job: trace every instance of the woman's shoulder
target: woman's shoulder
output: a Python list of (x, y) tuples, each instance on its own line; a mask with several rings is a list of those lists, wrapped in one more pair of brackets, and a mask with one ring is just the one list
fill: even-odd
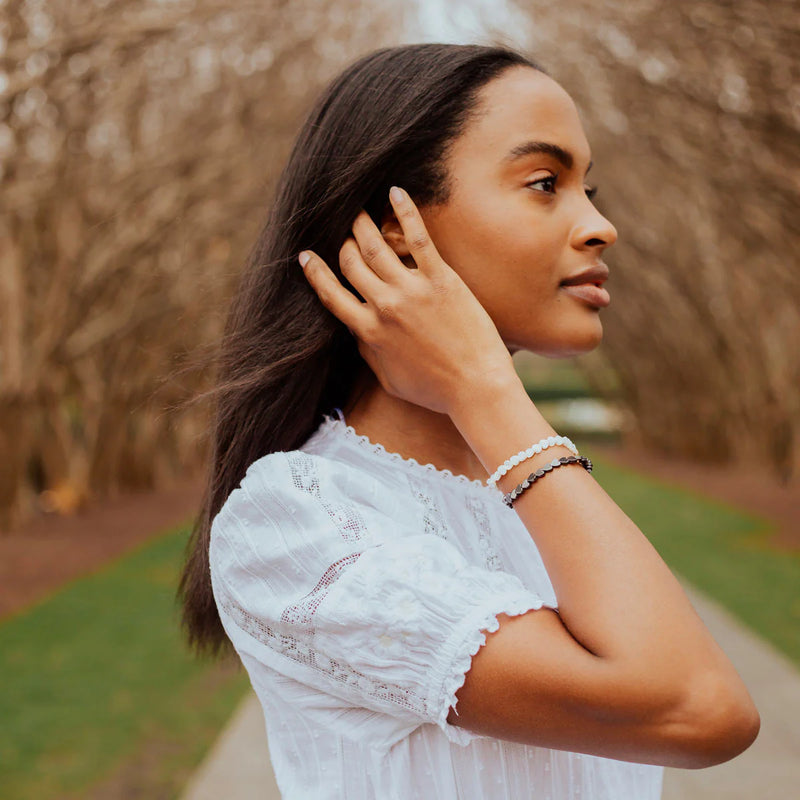
[(324, 447), (308, 442), (293, 450), (273, 452), (258, 459), (249, 466), (241, 485), (250, 491), (300, 499), (312, 498), (324, 502), (349, 502), (356, 505), (375, 505), (375, 498), (380, 495), (400, 493), (402, 486), (396, 481), (387, 480), (382, 471), (370, 470), (368, 464), (362, 463), (350, 454), (341, 450)]
[(351, 541), (360, 537), (365, 529), (392, 530), (404, 527), (435, 533), (450, 538), (463, 529), (468, 531), (470, 522), (480, 522), (483, 530), (488, 527), (487, 507), (500, 504), (501, 494), (485, 485), (390, 452), (381, 445), (358, 434), (341, 420), (327, 416), (310, 437), (294, 450), (272, 452), (255, 460), (248, 468), (239, 486), (231, 493), (215, 521), (217, 525), (243, 518), (289, 529), (301, 525), (318, 528), (334, 526), (342, 537)]
[(270, 453), (254, 461), (248, 469), (243, 483), (254, 489), (283, 489), (325, 499), (347, 499), (356, 504), (380, 504), (381, 509), (390, 503), (390, 498), (411, 498), (418, 496), (420, 487), (430, 494), (478, 495), (484, 498), (499, 499), (499, 493), (477, 480), (473, 480), (387, 450), (384, 446), (357, 432), (342, 419), (326, 414), (319, 425), (307, 439), (294, 450)]
[(373, 454), (367, 451), (349, 435), (332, 423), (337, 421), (325, 416), (323, 423), (296, 449), (271, 452), (256, 459), (250, 464), (238, 486), (230, 493), (214, 520), (214, 526), (226, 528), (247, 525), (271, 525), (287, 530), (293, 528), (336, 528), (343, 539), (353, 541), (361, 537), (368, 527), (383, 527), (378, 522), (393, 519), (400, 523), (412, 513), (413, 497), (408, 482), (398, 479), (396, 465), (372, 461)]
[(339, 506), (364, 507), (376, 506), (375, 499), (378, 495), (376, 478), (347, 462), (338, 460), (329, 455), (297, 449), (289, 451), (276, 451), (256, 459), (247, 469), (244, 477), (230, 494), (220, 510), (218, 517), (224, 519), (232, 516), (263, 519), (267, 517), (276, 520), (282, 517), (296, 517), (317, 508), (327, 511)]

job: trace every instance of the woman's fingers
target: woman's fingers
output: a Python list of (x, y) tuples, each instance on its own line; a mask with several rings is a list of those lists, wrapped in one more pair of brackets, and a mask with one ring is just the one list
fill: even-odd
[[(388, 307), (388, 300), (409, 271), (390, 246), (367, 213), (361, 210), (352, 226), (354, 237), (348, 237), (340, 249), (339, 256), (341, 273), (366, 302), (362, 302), (345, 288), (323, 260), (311, 251), (304, 251), (298, 256), (304, 273), (323, 304), (360, 339), (373, 321), (373, 311)], [(402, 228), (408, 249), (420, 270), (432, 274), (442, 262), (428, 234), (421, 215), (408, 194), (396, 186), (390, 192), (390, 200)]]
[(335, 275), (321, 258), (310, 251), (303, 251), (298, 258), (304, 273), (323, 305), (350, 329), (351, 333), (357, 334), (364, 329), (371, 316), (365, 303), (361, 303), (353, 294), (343, 287)]
[(367, 302), (374, 301), (385, 287), (383, 280), (365, 261), (359, 246), (354, 238), (348, 237), (340, 249), (339, 254), (339, 261), (342, 273), (356, 290)]
[(352, 224), (352, 230), (363, 260), (369, 268), (385, 282), (397, 285), (408, 274), (408, 268), (403, 264), (384, 238), (381, 232), (367, 212), (361, 210)]
[(441, 258), (428, 233), (421, 215), (413, 201), (405, 190), (393, 185), (389, 194), (391, 203), (403, 231), (406, 243), (411, 254), (419, 269), (427, 271), (430, 276), (442, 262)]

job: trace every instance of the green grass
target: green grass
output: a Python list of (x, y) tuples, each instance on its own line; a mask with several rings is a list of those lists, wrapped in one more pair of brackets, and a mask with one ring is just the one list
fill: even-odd
[(590, 448), (581, 448), (594, 462), (593, 474), (606, 491), (646, 535), (671, 569), (724, 606), (748, 626), (800, 665), (800, 553), (783, 551), (767, 541), (774, 530), (774, 523), (691, 491), (641, 476), (632, 470), (615, 466), (590, 454)]
[(182, 529), (161, 536), (92, 575), (77, 580), (33, 608), (0, 624), (0, 783), (4, 800), (88, 797), (98, 780), (120, 788), (148, 778), (149, 790), (135, 796), (174, 798), (249, 685), (245, 673), (231, 666), (196, 661), (180, 641), (177, 610), (173, 598), (187, 531)]
[(515, 368), (523, 383), (532, 390), (544, 392), (553, 392), (561, 395), (566, 394), (570, 396), (582, 396), (591, 390), (584, 375), (576, 365), (574, 359), (551, 359), (526, 353), (522, 353), (514, 358)]

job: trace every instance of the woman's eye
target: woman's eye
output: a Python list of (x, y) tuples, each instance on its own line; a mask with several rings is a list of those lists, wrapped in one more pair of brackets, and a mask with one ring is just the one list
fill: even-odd
[(547, 176), (526, 184), (533, 187), (540, 185), (544, 185), (548, 188), (541, 188), (540, 191), (544, 191), (548, 193), (554, 192), (557, 176)]
[[(528, 183), (526, 186), (533, 187), (541, 187), (537, 189), (546, 193), (554, 193), (558, 175), (553, 176), (547, 176)], [(594, 198), (598, 190), (597, 186), (593, 187), (585, 186), (584, 189), (586, 195), (590, 200)]]

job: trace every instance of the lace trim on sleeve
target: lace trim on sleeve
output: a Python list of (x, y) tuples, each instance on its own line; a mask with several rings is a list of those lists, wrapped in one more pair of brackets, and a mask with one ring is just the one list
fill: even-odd
[(486, 642), (486, 635), (499, 629), (498, 615), (503, 613), (511, 616), (515, 616), (544, 607), (556, 608), (528, 592), (499, 599), (495, 610), (488, 612), (484, 609), (478, 609), (476, 615), (469, 615), (455, 636), (451, 638), (447, 645), (441, 663), (441, 688), (438, 702), (435, 706), (438, 710), (437, 723), (450, 741), (463, 746), (468, 744), (475, 738), (485, 738), (485, 736), (448, 723), (447, 718), (451, 706), (458, 716), (456, 692), (463, 686), (472, 663), (472, 658)]

